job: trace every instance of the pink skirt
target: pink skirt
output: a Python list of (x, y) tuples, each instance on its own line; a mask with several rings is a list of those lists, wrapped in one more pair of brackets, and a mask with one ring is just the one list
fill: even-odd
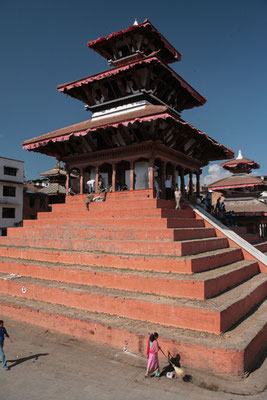
[(158, 353), (149, 353), (149, 355), (147, 367), (147, 373), (152, 375), (157, 372), (159, 371), (159, 370)]

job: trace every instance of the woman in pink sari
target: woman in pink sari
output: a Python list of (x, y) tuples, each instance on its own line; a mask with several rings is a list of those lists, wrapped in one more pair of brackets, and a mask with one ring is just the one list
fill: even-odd
[(150, 377), (153, 375), (160, 376), (159, 369), (159, 365), (158, 356), (159, 346), (157, 341), (158, 335), (156, 332), (155, 333), (150, 335), (149, 339), (148, 348), (149, 346), (148, 353), (148, 357), (147, 368), (146, 372), (145, 377)]

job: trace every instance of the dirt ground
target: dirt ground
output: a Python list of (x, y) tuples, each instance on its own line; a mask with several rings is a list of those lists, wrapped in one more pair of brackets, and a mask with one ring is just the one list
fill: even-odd
[[(7, 339), (5, 343), (5, 352), (10, 370), (6, 372), (0, 369), (0, 400), (57, 400), (114, 399), (119, 400), (124, 399), (191, 400), (235, 400), (239, 399), (256, 400), (267, 400), (267, 391), (264, 391), (267, 383), (267, 361), (245, 380), (241, 382), (224, 381), (220, 379), (200, 374), (196, 371), (191, 371), (192, 377), (191, 382), (185, 382), (179, 379), (169, 379), (165, 377), (148, 379), (144, 378), (146, 359), (120, 350), (94, 344), (30, 325), (11, 320), (0, 315), (0, 319), (4, 320), (5, 326), (13, 340), (11, 345)], [(161, 368), (168, 365), (161, 362)]]

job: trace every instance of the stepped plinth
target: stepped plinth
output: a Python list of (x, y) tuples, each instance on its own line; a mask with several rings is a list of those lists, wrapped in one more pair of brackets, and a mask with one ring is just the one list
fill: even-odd
[(8, 237), (0, 237), (0, 298), (2, 314), (44, 327), (113, 346), (141, 354), (146, 352), (147, 331), (158, 330), (162, 349), (181, 354), (181, 364), (189, 368), (201, 368), (215, 374), (224, 374), (239, 377), (247, 373), (260, 358), (265, 342), (267, 326), (262, 317), (267, 313), (265, 301), (267, 286), (267, 275), (260, 272), (257, 260), (247, 260), (241, 248), (230, 246), (227, 237), (217, 236), (216, 230), (205, 226), (205, 221), (196, 217), (192, 209), (183, 204), (181, 211), (174, 209), (174, 202), (157, 200), (147, 195), (147, 191), (134, 192), (108, 193), (105, 202), (89, 204), (89, 211), (85, 211), (85, 195), (67, 197), (67, 203), (54, 205), (51, 213), (40, 213), (37, 220), (27, 221), (22, 228), (8, 228)]

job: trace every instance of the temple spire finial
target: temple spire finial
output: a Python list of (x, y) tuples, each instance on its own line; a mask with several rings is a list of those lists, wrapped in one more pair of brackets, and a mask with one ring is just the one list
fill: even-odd
[(241, 151), (242, 150), (239, 150), (238, 155), (236, 159), (243, 159), (243, 157)]
[(133, 24), (134, 25), (139, 25), (136, 17)]

